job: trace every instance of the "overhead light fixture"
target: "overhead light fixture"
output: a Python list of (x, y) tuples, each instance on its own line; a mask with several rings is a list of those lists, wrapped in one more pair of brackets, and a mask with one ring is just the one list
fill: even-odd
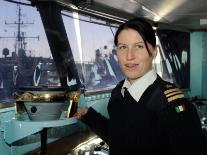
[(157, 27), (153, 26), (152, 25), (153, 30), (157, 30)]
[(135, 0), (128, 0), (132, 3), (139, 3)]
[(207, 19), (200, 19), (200, 25), (207, 25)]
[(78, 7), (72, 4), (70, 4), (70, 7), (75, 10), (78, 10)]
[(76, 5), (69, 3), (69, 4), (62, 1), (57, 1), (57, 3), (61, 4), (61, 5), (69, 7), (74, 10), (79, 10), (79, 9)]
[(142, 9), (153, 15), (154, 15), (154, 21), (158, 21), (163, 17), (161, 17), (157, 14), (151, 10), (142, 5)]

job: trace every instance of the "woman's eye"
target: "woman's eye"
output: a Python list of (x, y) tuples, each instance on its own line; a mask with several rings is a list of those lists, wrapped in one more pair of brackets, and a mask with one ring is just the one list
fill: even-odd
[(127, 49), (127, 46), (123, 45), (119, 46), (118, 45), (118, 50), (123, 50)]
[(140, 44), (136, 44), (136, 46), (135, 46), (137, 49), (144, 48), (144, 46)]

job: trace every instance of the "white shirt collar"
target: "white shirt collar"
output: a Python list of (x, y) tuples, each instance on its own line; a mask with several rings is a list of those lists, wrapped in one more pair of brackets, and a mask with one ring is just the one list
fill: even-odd
[(132, 97), (138, 102), (145, 90), (156, 80), (157, 76), (156, 72), (153, 70), (151, 70), (148, 72), (143, 76), (138, 79), (131, 85), (130, 83), (126, 78), (125, 80), (121, 91), (122, 95), (124, 94), (124, 90), (126, 90), (123, 88), (127, 88)]

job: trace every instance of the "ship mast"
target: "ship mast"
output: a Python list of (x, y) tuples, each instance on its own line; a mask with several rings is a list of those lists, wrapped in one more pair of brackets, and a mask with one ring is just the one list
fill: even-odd
[(13, 22), (14, 23), (9, 23), (5, 21), (5, 24), (8, 25), (17, 25), (17, 32), (16, 36), (12, 37), (0, 37), (3, 38), (15, 38), (16, 40), (14, 47), (15, 49), (15, 53), (18, 53), (19, 49), (24, 49), (22, 50), (26, 51), (26, 46), (27, 42), (24, 40), (27, 38), (34, 38), (39, 40), (39, 36), (36, 37), (30, 36), (31, 37), (25, 36), (25, 32), (22, 32), (21, 27), (24, 26), (28, 25), (29, 24), (34, 24), (32, 21), (31, 23), (22, 21), (22, 16), (20, 4), (17, 4), (18, 10), (17, 19), (18, 17), (17, 21)]

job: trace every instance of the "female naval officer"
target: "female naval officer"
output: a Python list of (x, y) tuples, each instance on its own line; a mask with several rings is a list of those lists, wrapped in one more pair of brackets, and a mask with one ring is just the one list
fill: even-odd
[(144, 155), (148, 154), (167, 155), (191, 155), (193, 154), (200, 155), (204, 148), (204, 136), (202, 132), (201, 123), (194, 106), (185, 99), (183, 93), (173, 84), (165, 81), (152, 69), (152, 61), (157, 56), (155, 32), (153, 30), (151, 25), (144, 19), (136, 18), (123, 23), (118, 29), (115, 35), (114, 42), (117, 48), (116, 50), (119, 64), (121, 69), (125, 76), (125, 80), (121, 81), (117, 85), (112, 91), (108, 106), (109, 118), (106, 118), (92, 108), (78, 108), (75, 116), (83, 121), (88, 126), (109, 145), (109, 155)]

